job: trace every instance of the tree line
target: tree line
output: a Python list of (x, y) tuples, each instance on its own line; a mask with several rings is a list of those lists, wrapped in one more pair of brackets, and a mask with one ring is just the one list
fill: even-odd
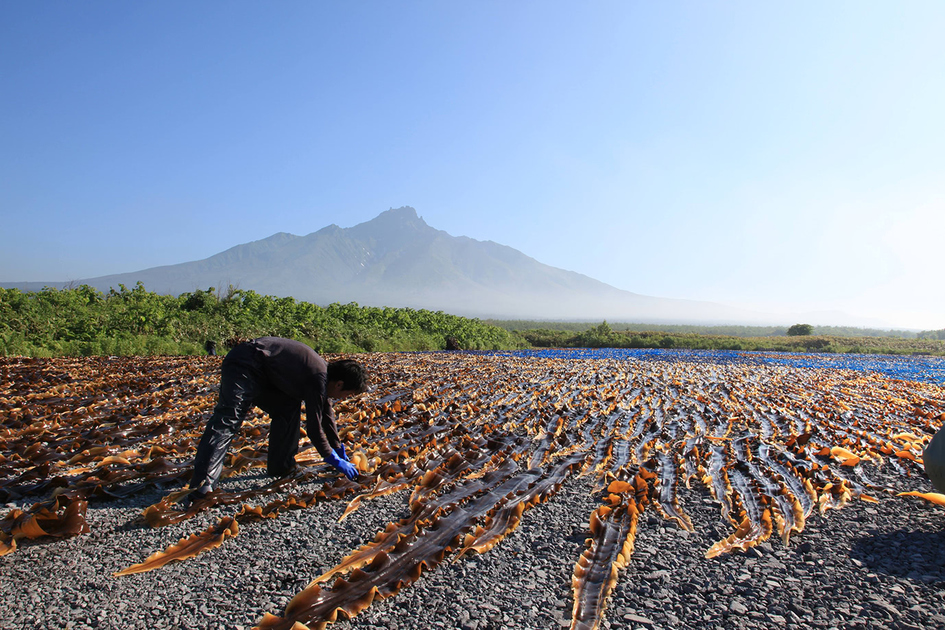
[(924, 354), (945, 355), (945, 341), (929, 338), (873, 337), (869, 336), (851, 337), (834, 335), (798, 334), (771, 336), (746, 337), (729, 335), (700, 334), (689, 332), (637, 331), (615, 330), (606, 321), (578, 332), (543, 328), (523, 330), (519, 333), (530, 346), (556, 348), (572, 347), (609, 348), (649, 348), (709, 350), (810, 352), (881, 354)]
[(120, 355), (203, 354), (206, 341), (213, 341), (222, 349), (236, 340), (272, 335), (297, 339), (324, 353), (445, 349), (448, 345), (465, 349), (486, 350), (512, 349), (524, 346), (521, 337), (499, 327), (478, 320), (420, 309), (364, 307), (355, 303), (320, 306), (289, 297), (281, 298), (233, 288), (221, 293), (213, 288), (184, 293), (176, 297), (147, 291), (141, 283), (130, 289), (122, 285), (105, 294), (87, 285), (64, 289), (49, 288), (36, 292), (0, 288), (0, 356)]
[[(421, 309), (359, 306), (355, 303), (320, 306), (289, 297), (281, 298), (229, 287), (224, 293), (212, 288), (171, 296), (148, 292), (140, 282), (131, 289), (121, 285), (105, 294), (87, 285), (63, 289), (47, 288), (36, 293), (0, 288), (0, 356), (17, 356), (202, 354), (207, 341), (215, 342), (221, 352), (237, 340), (273, 335), (297, 339), (324, 353), (349, 353), (379, 351), (416, 351), (450, 349), (502, 350), (532, 347), (592, 347), (829, 352), (945, 354), (945, 330), (913, 333), (911, 337), (829, 334), (821, 327), (802, 325), (779, 329), (756, 327), (705, 327), (674, 325), (619, 325), (582, 323), (514, 322), (484, 321)], [(748, 329), (761, 334), (747, 335)]]
[[(790, 331), (794, 326), (709, 325), (687, 324), (657, 324), (616, 322), (608, 324), (613, 332), (650, 333), (657, 332), (679, 334), (690, 334), (735, 337), (778, 337), (791, 335)], [(812, 325), (808, 334), (819, 336), (846, 337), (883, 337), (909, 339), (945, 339), (945, 330), (916, 332), (907, 330), (862, 328), (849, 326), (834, 326)], [(585, 332), (599, 325), (599, 322), (592, 322), (521, 320), (508, 320), (486, 319), (485, 322), (516, 332), (540, 330), (567, 331), (578, 333)]]

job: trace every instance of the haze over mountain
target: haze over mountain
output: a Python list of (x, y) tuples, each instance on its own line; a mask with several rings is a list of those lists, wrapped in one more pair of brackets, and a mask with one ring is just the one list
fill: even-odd
[[(139, 281), (150, 291), (175, 295), (199, 289), (236, 287), (270, 295), (285, 296), (320, 304), (356, 302), (361, 305), (422, 308), (481, 318), (563, 320), (600, 320), (659, 323), (795, 324), (789, 315), (777, 316), (736, 309), (714, 303), (652, 297), (621, 290), (581, 274), (545, 265), (508, 246), (452, 235), (427, 225), (411, 206), (385, 211), (375, 218), (347, 229), (332, 225), (305, 236), (282, 233), (234, 247), (206, 259), (133, 272), (74, 281), (68, 284), (88, 284), (103, 292), (122, 283), (129, 288)], [(44, 286), (63, 287), (65, 282), (48, 283), (6, 283), (2, 286), (39, 290)], [(876, 325), (874, 321), (861, 320), (857, 325)], [(851, 325), (851, 317), (842, 322)]]

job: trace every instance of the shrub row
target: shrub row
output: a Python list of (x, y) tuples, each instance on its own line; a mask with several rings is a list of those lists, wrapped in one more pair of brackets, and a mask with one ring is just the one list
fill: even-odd
[(0, 289), (0, 355), (13, 356), (202, 354), (206, 341), (214, 341), (222, 349), (234, 340), (274, 335), (298, 339), (325, 353), (445, 349), (450, 338), (461, 348), (483, 350), (522, 348), (522, 337), (480, 321), (432, 311), (401, 308), (362, 307), (355, 303), (321, 306), (293, 299), (259, 295), (252, 291), (231, 289), (222, 295), (211, 288), (174, 297), (146, 291), (141, 282), (130, 290), (123, 285), (104, 294), (86, 285), (64, 290), (48, 288), (38, 292), (25, 292), (15, 289)]

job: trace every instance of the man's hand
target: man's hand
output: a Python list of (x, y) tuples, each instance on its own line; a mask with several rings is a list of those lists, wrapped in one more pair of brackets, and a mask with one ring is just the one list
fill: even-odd
[(339, 470), (349, 479), (354, 480), (358, 478), (358, 470), (349, 462), (339, 457), (336, 451), (332, 450), (329, 456), (325, 458), (325, 461)]
[(359, 475), (357, 468), (347, 461), (342, 460), (337, 468), (343, 472), (348, 479), (352, 480), (356, 480)]
[(346, 452), (344, 444), (341, 444), (336, 452), (341, 459), (347, 462), (350, 462), (350, 458), (346, 455)]

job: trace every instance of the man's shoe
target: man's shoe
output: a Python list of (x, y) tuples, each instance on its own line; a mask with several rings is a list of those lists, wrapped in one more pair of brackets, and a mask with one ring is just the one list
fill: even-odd
[(210, 491), (203, 488), (194, 491), (182, 498), (179, 502), (184, 511), (188, 510), (195, 504), (201, 501), (205, 500)]
[(292, 466), (286, 467), (281, 467), (267, 466), (267, 474), (272, 477), (281, 478), (289, 476), (295, 473), (299, 468), (297, 463), (293, 462)]

